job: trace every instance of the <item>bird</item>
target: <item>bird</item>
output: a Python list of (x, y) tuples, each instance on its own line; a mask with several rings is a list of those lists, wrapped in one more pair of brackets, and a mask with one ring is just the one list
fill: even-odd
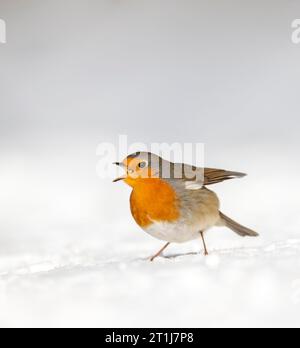
[(220, 210), (220, 201), (217, 195), (206, 187), (215, 184), (237, 178), (242, 178), (247, 175), (240, 172), (209, 168), (202, 168), (182, 163), (175, 163), (168, 161), (157, 155), (150, 152), (137, 152), (127, 156), (123, 161), (113, 163), (125, 170), (125, 175), (117, 178), (112, 182), (123, 181), (131, 187), (130, 206), (132, 216), (141, 229), (155, 238), (167, 243), (149, 259), (153, 261), (163, 253), (171, 243), (183, 243), (201, 238), (205, 256), (209, 255), (205, 237), (206, 232), (215, 226), (226, 227), (242, 237), (259, 237), (258, 233), (238, 223), (224, 214)]

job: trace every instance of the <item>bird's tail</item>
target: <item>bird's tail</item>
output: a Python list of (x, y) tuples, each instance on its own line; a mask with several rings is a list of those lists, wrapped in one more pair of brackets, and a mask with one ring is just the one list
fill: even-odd
[(252, 237), (257, 237), (260, 235), (259, 234), (252, 230), (246, 227), (239, 224), (222, 213), (220, 212), (221, 223), (219, 224), (225, 226), (232, 230), (234, 232), (243, 237), (249, 236)]

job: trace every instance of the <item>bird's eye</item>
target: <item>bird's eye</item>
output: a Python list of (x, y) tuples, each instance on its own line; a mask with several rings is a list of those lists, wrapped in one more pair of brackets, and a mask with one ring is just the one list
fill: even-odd
[(138, 167), (142, 169), (146, 167), (147, 165), (147, 163), (145, 162), (140, 162), (138, 165)]

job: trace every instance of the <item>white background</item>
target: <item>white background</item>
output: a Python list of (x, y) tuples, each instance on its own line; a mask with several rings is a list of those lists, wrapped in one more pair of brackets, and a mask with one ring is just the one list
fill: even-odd
[[(291, 43), (292, 21), (300, 16), (300, 2), (289, 0), (220, 1), (68, 0), (34, 1), (0, 0), (0, 17), (7, 22), (7, 44), (0, 46), (0, 306), (0, 325), (5, 326), (241, 326), (299, 325), (299, 228), (300, 224), (299, 205), (299, 108), (300, 46)], [(224, 229), (213, 229), (206, 238), (213, 256), (206, 261), (201, 254), (159, 260), (153, 265), (144, 260), (162, 245), (137, 228), (130, 215), (128, 200), (130, 189), (122, 184), (112, 184), (110, 180), (100, 180), (96, 174), (96, 147), (103, 141), (117, 143), (119, 134), (128, 134), (130, 142), (205, 142), (205, 162), (208, 166), (248, 172), (246, 179), (221, 184), (213, 187), (220, 197), (224, 213), (259, 232), (262, 236), (256, 240), (243, 239)], [(171, 255), (201, 251), (201, 243), (195, 242), (180, 246), (172, 246), (166, 254)]]

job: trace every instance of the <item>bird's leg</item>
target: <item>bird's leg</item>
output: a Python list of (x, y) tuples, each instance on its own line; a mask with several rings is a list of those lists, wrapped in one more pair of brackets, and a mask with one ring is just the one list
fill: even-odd
[(200, 232), (203, 243), (204, 248), (204, 252), (205, 256), (208, 256), (209, 255), (208, 252), (205, 241), (204, 236), (204, 232), (200, 231), (202, 232)]
[(157, 257), (161, 255), (161, 254), (170, 244), (170, 242), (168, 242), (161, 250), (152, 257), (151, 257), (150, 261), (153, 262)]

